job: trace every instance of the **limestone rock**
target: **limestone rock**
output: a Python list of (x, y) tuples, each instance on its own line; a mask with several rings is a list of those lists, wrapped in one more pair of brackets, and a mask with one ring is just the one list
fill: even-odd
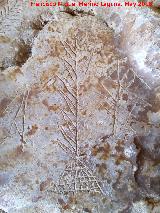
[[(128, 53), (128, 57), (118, 49), (122, 46), (117, 44), (117, 39), (114, 35), (114, 31), (109, 28), (104, 21), (90, 15), (80, 16), (73, 16), (63, 13), (57, 13), (54, 19), (48, 21), (34, 34), (32, 30), (30, 41), (25, 40), (24, 44), (30, 44), (30, 54), (19, 65), (17, 62), (3, 68), (1, 75), (1, 100), (0, 105), (1, 127), (1, 148), (0, 167), (1, 171), (0, 180), (0, 208), (7, 212), (93, 212), (138, 212), (141, 208), (145, 212), (158, 208), (159, 188), (159, 130), (160, 120), (159, 116), (160, 100), (160, 93), (157, 80), (154, 88), (155, 78), (154, 73), (145, 76), (141, 76), (138, 70), (132, 64)], [(127, 41), (131, 41), (130, 37), (124, 38), (125, 47), (128, 52)], [(125, 23), (121, 20), (122, 26), (120, 33), (124, 33)], [(25, 31), (18, 36), (26, 35)], [(128, 19), (130, 20), (130, 13), (128, 12)], [(154, 205), (150, 208), (151, 203)]]
[(159, 8), (160, 8), (160, 1), (158, 0), (151, 1), (148, 0), (144, 2), (153, 2), (153, 6)]

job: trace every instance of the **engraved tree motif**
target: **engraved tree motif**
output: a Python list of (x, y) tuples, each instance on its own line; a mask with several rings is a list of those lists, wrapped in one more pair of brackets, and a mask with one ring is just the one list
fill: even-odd
[(13, 122), (15, 126), (17, 131), (20, 138), (21, 146), (23, 151), (23, 149), (26, 143), (25, 134), (25, 126), (26, 114), (27, 104), (29, 93), (28, 89), (22, 96), (22, 99), (19, 107), (18, 108), (14, 117), (14, 121)]
[[(117, 58), (109, 67), (107, 71), (107, 79), (109, 79), (115, 87), (114, 93), (113, 91), (109, 91), (107, 87), (104, 86), (107, 95), (103, 95), (105, 103), (107, 103), (107, 107), (104, 107), (107, 112), (112, 118), (112, 135), (115, 136), (119, 130), (117, 132), (117, 126), (121, 126), (121, 131), (122, 131), (126, 128), (133, 133), (135, 133), (135, 130), (130, 126), (131, 122), (135, 120), (135, 118), (132, 112), (136, 109), (140, 111), (141, 110), (146, 107), (151, 107), (151, 103), (150, 105), (144, 98), (139, 96), (135, 93), (133, 93), (131, 89), (133, 85), (137, 81), (138, 81), (144, 86), (150, 89), (146, 82), (142, 79), (135, 73), (133, 69), (129, 69), (123, 68), (123, 64), (126, 63), (125, 59), (121, 59), (121, 60)], [(120, 120), (119, 117), (121, 112), (122, 114), (122, 107), (123, 107), (122, 103), (123, 95), (126, 94), (128, 99), (128, 103), (130, 100), (130, 110), (127, 110), (124, 112), (128, 114), (125, 115), (125, 120)], [(102, 104), (99, 105), (102, 106)], [(139, 108), (137, 107), (140, 106)], [(143, 104), (143, 108), (142, 107)]]
[(99, 192), (97, 193), (102, 192), (101, 188), (98, 182), (95, 177), (87, 166), (80, 160), (79, 160), (75, 159), (77, 160), (72, 160), (72, 161), (68, 163), (64, 171), (60, 177), (59, 182), (59, 191), (62, 192), (74, 192), (72, 193), (81, 192)]
[(63, 109), (61, 109), (61, 113), (64, 122), (63, 125), (59, 125), (59, 129), (63, 137), (65, 142), (58, 140), (58, 144), (67, 154), (68, 152), (71, 154), (72, 158), (61, 175), (59, 179), (59, 183), (58, 185), (61, 192), (71, 192), (73, 193), (85, 191), (90, 192), (103, 192), (98, 182), (90, 169), (83, 163), (81, 159), (80, 141), (79, 136), (80, 132), (79, 123), (79, 114), (81, 107), (79, 101), (79, 89), (81, 80), (80, 78), (88, 72), (91, 61), (92, 55), (90, 57), (85, 70), (81, 76), (78, 75), (79, 66), (78, 61), (78, 40), (77, 35), (74, 40), (74, 45), (69, 44), (67, 41), (60, 41), (66, 52), (66, 56), (63, 59), (65, 73), (68, 73), (63, 78), (58, 75), (56, 75), (57, 80), (61, 83), (61, 87), (58, 91), (65, 103), (66, 107)]
[[(16, 95), (8, 105), (3, 112), (4, 114), (7, 113), (6, 118), (10, 121), (9, 124), (9, 137), (13, 136), (16, 132), (19, 136), (20, 140), (20, 147), (23, 152), (23, 150), (28, 140), (26, 137), (26, 130), (27, 132), (26, 123), (26, 114), (28, 102), (28, 98), (30, 90), (26, 89), (25, 90), (22, 94)], [(10, 114), (11, 113), (13, 114)], [(4, 121), (5, 123), (5, 120)]]
[(30, 121), (28, 113), (30, 107), (33, 107), (29, 105), (29, 100), (32, 96), (32, 91), (36, 90), (41, 91), (43, 92), (46, 88), (51, 79), (48, 80), (43, 82), (40, 82), (37, 87), (37, 85), (38, 84), (29, 86), (24, 84), (24, 88), (18, 88), (15, 92), (15, 96), (10, 98), (11, 100), (3, 111), (2, 113), (5, 117), (1, 119), (3, 124), (8, 126), (7, 127), (8, 131), (8, 135), (5, 137), (13, 137), (18, 135), (20, 139), (20, 148), (21, 148), (23, 152), (23, 149), (29, 140), (32, 144), (33, 142), (30, 138), (30, 134), (29, 136), (30, 130)]

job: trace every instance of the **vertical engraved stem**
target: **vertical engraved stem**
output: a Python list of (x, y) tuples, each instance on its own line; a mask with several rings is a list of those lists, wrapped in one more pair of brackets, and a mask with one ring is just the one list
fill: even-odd
[[(78, 139), (79, 139), (78, 136), (78, 103), (79, 105), (78, 101), (79, 97), (77, 96), (79, 95), (78, 92), (78, 82), (77, 67), (77, 52), (75, 52), (75, 66), (76, 80), (76, 155), (79, 156)], [(77, 38), (75, 38), (75, 50), (77, 47)]]
[(119, 60), (117, 60), (117, 79), (118, 85), (116, 97), (115, 107), (113, 117), (113, 135), (117, 134), (116, 133), (117, 118), (117, 112), (120, 96), (121, 86), (119, 74), (120, 68), (119, 64)]

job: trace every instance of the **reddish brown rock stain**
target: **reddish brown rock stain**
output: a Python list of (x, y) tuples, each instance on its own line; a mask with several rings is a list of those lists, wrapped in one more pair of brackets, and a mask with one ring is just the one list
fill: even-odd
[(144, 107), (144, 110), (139, 112), (137, 117), (138, 121), (143, 122), (145, 122), (145, 124), (149, 123), (149, 119), (147, 115), (147, 113), (150, 109), (150, 107), (146, 107), (145, 109)]
[(52, 178), (47, 178), (47, 180), (46, 180), (42, 182), (41, 181), (40, 187), (40, 191), (43, 191), (47, 189), (50, 184), (52, 180)]
[(4, 117), (6, 113), (5, 110), (10, 103), (11, 101), (11, 99), (7, 98), (3, 98), (0, 103), (0, 117)]
[(103, 103), (99, 106), (99, 110), (104, 110), (108, 109), (108, 110), (112, 108), (113, 107), (106, 102), (105, 102)]
[(158, 199), (157, 201), (154, 199), (150, 198), (146, 198), (145, 200), (150, 207), (151, 205), (152, 211), (155, 207), (160, 206), (160, 202)]
[(65, 122), (63, 124), (64, 127), (69, 127), (67, 128), (72, 127), (72, 123), (69, 121)]
[(111, 135), (106, 135), (104, 136), (100, 139), (102, 143), (105, 143), (106, 141), (110, 136)]
[(12, 80), (17, 80), (17, 76), (20, 74), (23, 75), (23, 73), (19, 67), (16, 67), (16, 68), (9, 72), (8, 74), (8, 78)]
[(97, 34), (98, 40), (100, 39), (101, 40), (103, 44), (109, 44), (107, 43), (112, 44), (113, 44), (114, 40), (113, 39), (112, 32), (108, 32), (106, 35), (106, 31), (103, 31)]
[(76, 197), (73, 195), (71, 195), (68, 200), (69, 202), (69, 204), (76, 204), (77, 202)]
[(47, 107), (48, 111), (57, 111), (59, 109), (59, 105), (55, 104), (53, 105), (49, 105), (48, 101), (46, 99), (42, 101), (43, 105)]
[(128, 105), (127, 108), (130, 113), (132, 109), (132, 105)]
[(130, 163), (130, 159), (129, 159), (125, 156), (123, 152), (124, 152), (124, 140), (119, 140), (117, 143), (116, 147), (115, 145), (115, 149), (117, 153), (118, 154), (114, 154), (111, 156), (115, 158), (115, 161), (116, 165), (122, 164), (120, 163), (123, 161), (129, 161)]
[(106, 164), (104, 163), (100, 164), (96, 164), (97, 169), (98, 173), (102, 174), (101, 175), (101, 176), (105, 176), (107, 168)]
[(50, 55), (54, 57), (60, 57), (60, 55), (62, 55), (65, 51), (63, 46), (61, 42), (59, 41), (55, 41), (54, 39), (50, 39), (50, 41), (48, 38), (48, 42), (50, 45), (50, 47), (53, 47), (53, 50), (51, 50), (51, 54)]
[(124, 154), (119, 154), (114, 156), (115, 158), (115, 164), (117, 165), (121, 164), (122, 161), (129, 161), (129, 160), (127, 157), (126, 158)]
[(14, 158), (16, 161), (17, 158), (21, 158), (22, 160), (31, 161), (33, 156), (32, 155), (31, 153), (27, 151), (23, 151), (22, 149), (22, 145), (18, 146), (15, 150), (16, 151), (12, 150), (14, 151), (9, 154), (10, 157), (8, 158)]
[(65, 86), (63, 89), (64, 94), (65, 93), (67, 93), (67, 88)]
[(68, 204), (61, 198), (59, 198), (58, 201), (60, 205), (61, 205), (64, 210), (66, 210), (70, 208), (69, 204)]
[(41, 91), (39, 87), (40, 86), (33, 86), (35, 87), (31, 88), (30, 92), (29, 90), (28, 100), (31, 100), (33, 96), (34, 97), (38, 97), (37, 96)]
[(106, 77), (102, 77), (99, 79), (100, 83), (104, 86), (102, 87), (105, 87), (109, 89), (116, 89), (118, 85), (117, 84), (117, 83), (112, 80), (108, 79), (104, 78)]
[(8, 167), (13, 167), (13, 166), (21, 161), (23, 161), (23, 160), (27, 162), (31, 161), (33, 156), (32, 155), (32, 154), (27, 151), (23, 151), (22, 148), (22, 146), (21, 145), (16, 148), (7, 153), (3, 156), (3, 160), (0, 163), (0, 168), (5, 169)]
[(91, 88), (92, 84), (90, 81), (90, 77), (89, 77), (84, 81), (83, 85), (80, 85), (79, 91), (79, 95), (81, 95), (85, 92), (86, 92)]
[(82, 109), (81, 114), (85, 116), (87, 114), (87, 110), (83, 110)]
[(99, 78), (98, 78), (96, 83), (92, 83), (92, 79), (91, 81), (90, 77), (87, 78), (83, 84), (83, 85), (80, 86), (80, 94), (78, 95), (82, 95), (83, 93), (88, 91), (91, 87), (95, 87), (99, 93), (105, 95), (109, 95), (110, 97), (110, 93), (111, 95), (113, 89), (116, 89), (118, 85), (117, 84), (117, 83), (111, 80), (107, 79), (103, 76)]
[(53, 85), (48, 86), (48, 84), (45, 88), (45, 90), (51, 93), (54, 93), (56, 91), (56, 87)]
[(128, 95), (124, 93), (122, 96), (122, 99), (126, 101), (128, 100)]
[(0, 39), (0, 43), (9, 43), (11, 39), (9, 37), (3, 36), (1, 34)]
[(97, 158), (100, 158), (102, 160), (107, 160), (110, 156), (110, 150), (111, 152), (110, 145), (107, 143), (106, 143), (101, 146), (95, 145), (92, 149), (92, 154), (93, 156), (97, 156), (98, 154), (101, 155)]
[(55, 31), (52, 26), (48, 26), (48, 31), (54, 32)]
[(115, 150), (118, 152), (123, 152), (124, 150), (124, 146), (123, 148), (124, 144), (124, 141), (123, 140), (119, 140), (117, 143), (116, 147), (115, 145)]
[(48, 56), (48, 55), (44, 56), (36, 56), (32, 57), (36, 60), (35, 61), (37, 60), (39, 64), (40, 61), (40, 63), (45, 62)]
[(29, 136), (34, 135), (38, 129), (38, 127), (35, 123), (34, 125), (32, 125), (31, 129), (28, 131), (26, 135)]
[(59, 66), (58, 64), (57, 64), (53, 66), (48, 69), (49, 70), (44, 71), (40, 77), (40, 81), (43, 82), (48, 82), (50, 78), (54, 78), (55, 74), (58, 72)]

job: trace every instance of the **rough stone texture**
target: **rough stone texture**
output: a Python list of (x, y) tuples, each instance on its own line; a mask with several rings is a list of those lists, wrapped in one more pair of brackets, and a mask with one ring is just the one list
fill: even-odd
[[(140, 76), (144, 77), (150, 86), (153, 87), (159, 86), (160, 77), (159, 70), (160, 64), (159, 60), (159, 56), (160, 28), (160, 24), (159, 20), (160, 18), (160, 14), (152, 10), (154, 8), (141, 7), (135, 6), (137, 7), (127, 7), (121, 6), (123, 7), (92, 7), (92, 9), (97, 16), (102, 18), (108, 25), (108, 26), (114, 30), (117, 43), (121, 51), (127, 55), (132, 65), (136, 70), (136, 71)], [(125, 0), (119, 0), (119, 2), (124, 4)], [(77, 7), (78, 11), (84, 8)], [(135, 0), (130, 1), (137, 3), (137, 1)], [(115, 1), (111, 0), (110, 2), (114, 3)], [(91, 11), (91, 8), (87, 9)]]
[(147, 2), (153, 2), (153, 6), (159, 8), (160, 8), (160, 1), (158, 0), (151, 1), (147, 0), (144, 1)]
[(159, 56), (160, 29), (159, 31), (160, 26), (159, 23), (160, 15), (153, 12), (148, 8), (131, 8), (127, 9), (121, 8), (114, 8), (108, 12), (109, 11), (103, 10), (100, 16), (103, 12), (103, 16), (111, 28), (112, 26), (114, 30), (117, 35), (117, 39), (119, 38), (118, 44), (119, 44), (121, 49), (127, 54), (131, 62), (132, 66), (134, 66), (138, 73), (143, 77), (145, 76), (147, 82), (154, 87), (159, 85), (159, 69), (160, 67)]
[[(116, 212), (159, 212), (160, 182), (159, 166), (160, 160), (159, 146), (160, 104), (159, 74), (158, 55), (150, 66), (146, 59), (147, 72), (146, 74), (140, 65), (133, 66), (136, 49), (140, 52), (138, 42), (131, 45), (134, 39), (134, 34), (139, 40), (143, 34), (152, 41), (153, 50), (152, 56), (158, 54), (158, 30), (155, 23), (152, 25), (156, 33), (151, 37), (147, 30), (142, 34), (137, 30), (135, 23), (129, 25), (131, 17), (135, 14), (143, 19), (146, 9), (142, 11), (133, 9), (121, 13), (114, 19), (116, 13), (113, 8), (107, 12), (97, 11), (114, 30), (110, 29), (102, 19), (89, 15), (80, 15), (74, 16), (63, 13), (52, 15), (44, 10), (40, 11), (33, 10), (31, 14), (24, 11), (22, 20), (29, 19), (22, 22), (22, 30), (18, 27), (11, 31), (3, 29), (7, 35), (2, 33), (1, 38), (2, 53), (1, 58), (1, 100), (0, 104), (1, 130), (0, 134), (1, 138), (0, 208), (7, 212), (93, 212), (97, 213)], [(148, 13), (147, 18), (143, 21), (152, 24), (153, 19), (158, 21), (160, 17)], [(146, 55), (148, 49), (144, 46), (149, 44), (144, 42), (143, 47)], [(127, 36), (128, 29), (133, 33)], [(115, 23), (119, 18), (119, 25)], [(119, 40), (116, 33), (120, 35)]]

